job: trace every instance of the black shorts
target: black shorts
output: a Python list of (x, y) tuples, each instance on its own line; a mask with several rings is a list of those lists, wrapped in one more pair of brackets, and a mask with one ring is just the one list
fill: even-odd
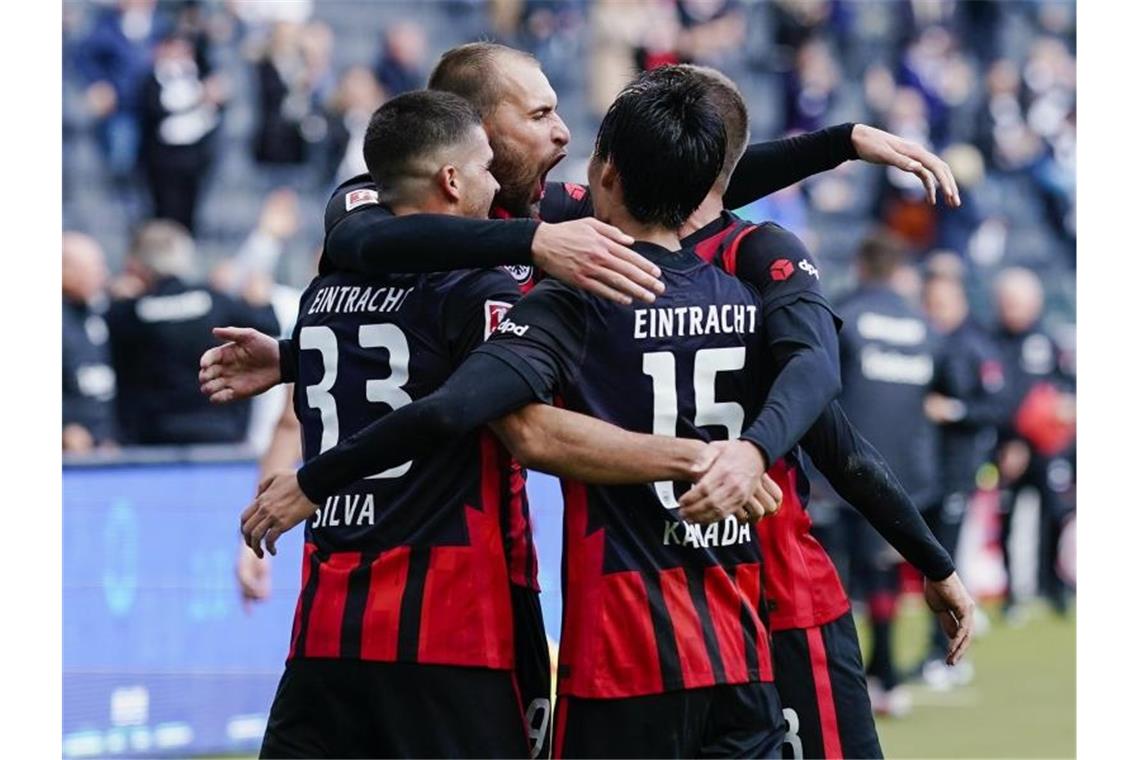
[(513, 671), (447, 666), (331, 659), (294, 659), (287, 663), (272, 706), (260, 754), (261, 758), (445, 757), (524, 758), (530, 754)]
[(739, 685), (725, 685), (621, 699), (589, 699), (560, 695), (555, 706), (554, 758), (685, 758), (708, 757), (778, 758), (784, 735), (784, 723), (776, 690), (772, 683), (753, 682)]
[(873, 717), (855, 625), (850, 611), (835, 621), (813, 628), (778, 631), (773, 634), (773, 655), (776, 683), (789, 726), (783, 757), (788, 758), (881, 758), (882, 754)]
[(512, 585), (512, 597), (515, 627), (516, 676), (525, 717), (532, 758), (549, 758), (552, 728), (551, 698), (552, 694), (550, 652), (543, 621), (542, 611), (539, 600), (539, 592)]

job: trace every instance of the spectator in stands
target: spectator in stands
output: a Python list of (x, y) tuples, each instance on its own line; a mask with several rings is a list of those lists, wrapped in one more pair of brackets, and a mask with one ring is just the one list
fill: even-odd
[[(1044, 300), (1039, 277), (1025, 268), (1004, 269), (995, 282), (995, 293), (999, 323), (995, 337), (1006, 381), (1006, 413), (999, 429), (998, 467), (1002, 478), (1002, 541), (1003, 557), (1008, 575), (1010, 528), (1023, 491), (1029, 487), (1038, 493), (1040, 506), (1037, 584), (1038, 590), (1060, 615), (1067, 610), (1066, 592), (1056, 568), (1059, 533), (1070, 509), (1059, 495), (1071, 489), (1073, 468), (1066, 458), (1075, 438), (1075, 399), (1072, 393), (1074, 379), (1062, 372), (1057, 345), (1040, 324)], [(1018, 617), (1018, 600), (1011, 589), (1006, 601), (1007, 616)]]
[(115, 374), (112, 368), (107, 325), (101, 314), (108, 276), (103, 251), (95, 240), (86, 235), (75, 232), (65, 232), (63, 236), (62, 257), (62, 446), (64, 451), (82, 453), (115, 441), (114, 401), (115, 395)]
[(115, 302), (107, 314), (113, 364), (118, 380), (118, 422), (123, 444), (151, 444), (236, 443), (245, 439), (249, 418), (249, 404), (213, 406), (198, 391), (197, 374), (200, 355), (216, 343), (210, 328), (222, 326), (246, 326), (277, 335), (278, 324), (269, 305), (252, 305), (206, 286), (194, 284), (195, 246), (188, 232), (174, 221), (158, 220), (145, 223), (136, 234), (129, 254), (128, 267), (145, 285), (141, 296)]
[(113, 7), (104, 8), (98, 15), (90, 33), (76, 48), (76, 67), (88, 85), (85, 96), (88, 109), (100, 122), (99, 132), (101, 145), (107, 165), (113, 178), (120, 183), (134, 171), (139, 151), (140, 133), (141, 91), (151, 65), (152, 51), (165, 32), (165, 24), (156, 10), (156, 0), (121, 0)]
[[(921, 311), (909, 304), (892, 286), (905, 255), (902, 241), (892, 235), (877, 232), (861, 243), (856, 262), (859, 285), (853, 293), (836, 303), (836, 310), (846, 326), (840, 333), (842, 388), (839, 401), (855, 425), (883, 456), (917, 506), (924, 512), (938, 504), (940, 496), (936, 430), (924, 414), (924, 402), (930, 390), (938, 348), (937, 338)], [(895, 619), (900, 580), (898, 556), (855, 510), (844, 510), (854, 546), (851, 551), (851, 581), (867, 599), (871, 618), (871, 655), (867, 668), (870, 697), (877, 712), (899, 716), (910, 710), (909, 697), (901, 686), (892, 651), (893, 623)]]
[(834, 102), (841, 79), (837, 65), (826, 44), (820, 38), (807, 41), (796, 53), (794, 68), (784, 78), (785, 131), (812, 131), (826, 126), (828, 114)]
[(142, 163), (154, 206), (154, 217), (176, 221), (192, 232), (196, 229), (196, 213), (204, 178), (212, 163), (215, 152), (214, 135), (220, 123), (220, 107), (226, 99), (226, 85), (219, 75), (203, 79), (194, 58), (194, 51), (190, 42), (182, 37), (169, 36), (157, 46), (153, 68), (142, 91)]
[(268, 46), (256, 69), (259, 103), (254, 150), (254, 158), (259, 164), (295, 166), (304, 163), (308, 155), (308, 144), (303, 133), (303, 124), (313, 111), (311, 83), (301, 44), (301, 25), (291, 21), (279, 21), (273, 25)]
[(363, 159), (363, 139), (372, 113), (384, 103), (385, 93), (370, 70), (363, 66), (355, 66), (348, 69), (342, 76), (336, 93), (331, 102), (328, 117), (329, 130), (328, 141), (329, 168), (324, 179), (334, 185), (357, 175), (368, 171)]
[(414, 22), (401, 22), (392, 25), (386, 29), (383, 35), (382, 51), (375, 65), (375, 76), (389, 96), (393, 97), (408, 91), (423, 87), (426, 82), (425, 66), (426, 62), (427, 44), (426, 34), (421, 26)]

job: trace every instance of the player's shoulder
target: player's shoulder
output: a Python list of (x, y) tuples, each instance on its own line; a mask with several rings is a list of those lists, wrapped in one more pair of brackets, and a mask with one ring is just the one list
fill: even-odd
[(338, 223), (351, 213), (360, 209), (369, 208), (381, 208), (377, 187), (369, 174), (365, 173), (355, 176), (343, 182), (334, 190), (326, 204), (325, 213), (325, 230), (326, 234)]
[(425, 276), (426, 283), (441, 293), (448, 293), (456, 291), (501, 291), (511, 293), (518, 293), (518, 284), (512, 276), (501, 267), (488, 267), (432, 273)]
[(772, 221), (766, 221), (758, 223), (745, 223), (740, 233), (740, 251), (767, 260), (774, 260), (778, 258), (791, 258), (812, 260), (811, 254), (800, 238), (791, 231)]

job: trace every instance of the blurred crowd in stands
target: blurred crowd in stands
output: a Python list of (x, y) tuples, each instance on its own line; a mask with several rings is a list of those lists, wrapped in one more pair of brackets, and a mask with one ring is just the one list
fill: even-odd
[[(741, 209), (748, 219), (776, 221), (801, 237), (817, 258), (825, 288), (837, 303), (851, 304), (872, 285), (894, 292), (890, 320), (918, 320), (955, 349), (933, 355), (916, 407), (907, 413), (884, 397), (877, 415), (915, 417), (958, 454), (944, 454), (944, 498), (924, 504), (945, 540), (955, 542), (964, 502), (979, 486), (1004, 488), (1002, 536), (1007, 539), (1017, 490), (1029, 485), (1041, 495), (1040, 589), (1064, 608), (1055, 562), (1060, 526), (1072, 511), (1075, 458), (1072, 391), (1075, 383), (1075, 3), (912, 0), (441, 0), (426, 2), (331, 0), (91, 0), (64, 3), (63, 449), (79, 453), (119, 446), (240, 442), (264, 449), (285, 397), (212, 408), (197, 391), (199, 354), (215, 342), (211, 327), (234, 324), (282, 334), (292, 328), (300, 288), (312, 277), (323, 234), (323, 204), (337, 182), (363, 171), (362, 139), (370, 114), (388, 97), (423, 86), (437, 55), (455, 44), (485, 37), (528, 50), (538, 58), (559, 96), (559, 110), (575, 138), (551, 179), (583, 181), (597, 123), (615, 94), (638, 70), (678, 61), (718, 67), (738, 83), (750, 104), (754, 142), (848, 121), (872, 124), (935, 149), (950, 165), (962, 190), (963, 207), (929, 206), (916, 176), (853, 161)], [(887, 239), (902, 253), (875, 285), (857, 256)], [(1004, 403), (981, 414), (971, 405), (1001, 385)], [(972, 385), (951, 364), (967, 354), (977, 359)], [(881, 674), (887, 693), (897, 679), (888, 663)], [(847, 336), (857, 336), (858, 312), (848, 314)]]

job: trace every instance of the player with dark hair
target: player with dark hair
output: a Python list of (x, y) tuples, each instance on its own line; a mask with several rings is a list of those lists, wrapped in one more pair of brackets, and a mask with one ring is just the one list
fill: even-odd
[[(272, 709), (262, 756), (523, 756), (541, 749), (542, 721), (536, 731), (518, 698), (517, 669), (518, 603), (509, 571), (509, 510), (519, 493), (518, 468), (487, 432), (458, 436), (409, 461), (331, 492), (307, 527), (303, 580), (287, 667)], [(339, 437), (432, 390), (493, 327), (518, 296), (517, 285), (504, 271), (483, 269), (431, 275), (396, 275), (381, 279), (344, 273), (320, 276), (305, 293), (295, 336), (299, 348), (297, 408), (307, 460), (336, 444)], [(376, 111), (364, 141), (367, 162), (393, 211), (484, 215), (497, 186), (487, 169), (492, 154), (475, 111), (465, 100), (447, 94), (424, 91), (400, 96)], [(577, 477), (600, 476), (590, 467), (609, 468), (632, 480), (698, 476), (713, 453), (703, 442), (598, 431), (601, 422), (545, 406), (540, 414), (592, 446), (587, 453), (551, 439), (534, 454), (563, 463), (555, 471)], [(774, 510), (779, 494), (763, 492), (749, 505), (749, 518)]]
[[(520, 407), (560, 392), (565, 406), (635, 430), (704, 439), (735, 436), (759, 406), (760, 305), (753, 291), (681, 248), (676, 231), (705, 195), (724, 161), (724, 130), (718, 116), (695, 85), (629, 87), (615, 102), (600, 128), (590, 172), (598, 215), (637, 231), (635, 249), (659, 263), (669, 288), (651, 309), (630, 309), (551, 281), (540, 284), (435, 394), (394, 411), (369, 428), (388, 430), (389, 444), (405, 440), (409, 447), (385, 445), (374, 461), (418, 455)], [(774, 757), (784, 734), (761, 609), (760, 564), (750, 525), (729, 517), (704, 527), (678, 520), (673, 483), (591, 487), (566, 480), (565, 594), (555, 755), (578, 756), (691, 756), (713, 753)], [(342, 448), (299, 476), (306, 493), (317, 492), (345, 461)], [(263, 520), (255, 507), (245, 525)], [(648, 153), (659, 159), (646, 165)]]

